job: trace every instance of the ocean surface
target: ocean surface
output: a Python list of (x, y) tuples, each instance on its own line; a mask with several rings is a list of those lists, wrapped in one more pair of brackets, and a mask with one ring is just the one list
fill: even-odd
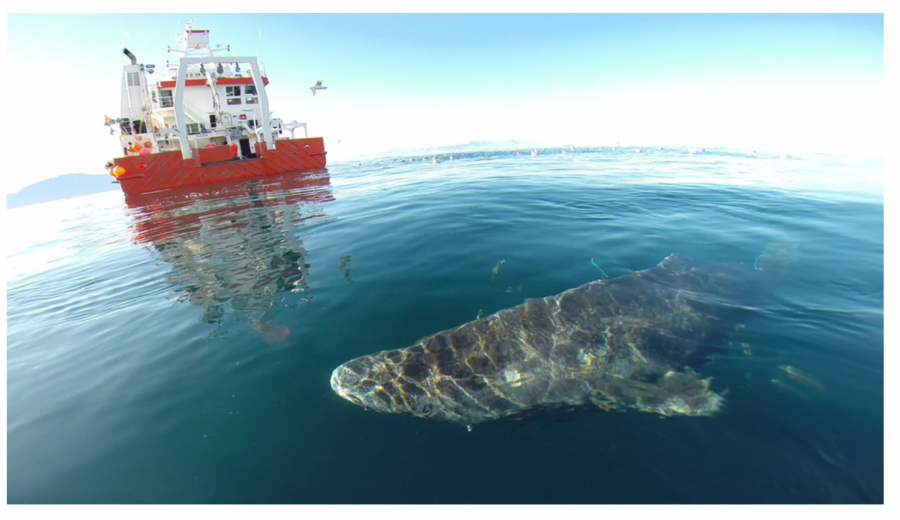
[[(823, 155), (778, 155), (706, 150), (565, 147), (532, 156), (529, 150), (485, 150), (448, 154), (394, 157), (329, 166), (325, 171), (132, 198), (113, 192), (7, 210), (7, 490), (9, 503), (878, 503), (884, 502), (884, 210), (882, 162)], [(698, 370), (726, 400), (720, 412), (708, 417), (666, 417), (638, 411), (612, 412), (590, 409), (465, 426), (382, 414), (356, 406), (333, 393), (329, 381), (333, 368), (357, 356), (411, 345), (425, 336), (605, 277), (615, 278), (653, 267), (673, 252), (703, 263), (753, 263), (770, 243), (791, 254), (780, 284), (762, 299), (736, 294), (729, 303), (747, 311), (741, 329)]]

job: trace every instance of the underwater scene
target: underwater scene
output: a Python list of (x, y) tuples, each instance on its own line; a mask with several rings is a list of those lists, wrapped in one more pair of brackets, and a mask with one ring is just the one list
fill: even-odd
[(10, 209), (7, 234), (7, 490), (9, 503), (442, 504), (686, 504), (884, 503), (884, 202), (882, 161), (818, 154), (783, 155), (720, 149), (567, 147), (433, 151), (333, 164), (322, 170), (127, 197), (116, 191)]

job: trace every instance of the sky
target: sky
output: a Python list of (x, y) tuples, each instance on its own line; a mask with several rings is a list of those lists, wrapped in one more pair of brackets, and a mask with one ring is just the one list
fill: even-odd
[[(6, 84), (9, 114), (26, 132), (7, 132), (5, 183), (8, 194), (46, 178), (71, 173), (104, 173), (103, 165), (119, 151), (117, 138), (109, 135), (103, 116), (118, 117), (124, 46), (143, 64), (154, 63), (161, 72), (176, 55), (165, 52), (183, 30), (182, 21), (193, 20), (195, 29), (210, 29), (211, 44), (230, 45), (233, 55), (258, 55), (267, 70), (269, 103), (275, 117), (306, 122), (311, 136), (324, 136), (329, 163), (394, 151), (484, 141), (520, 140), (549, 145), (723, 147), (791, 152), (849, 152), (880, 156), (887, 142), (884, 135), (884, 15), (876, 14), (198, 14), (7, 14), (7, 68), (24, 80)], [(320, 79), (327, 88), (313, 96), (308, 88)]]

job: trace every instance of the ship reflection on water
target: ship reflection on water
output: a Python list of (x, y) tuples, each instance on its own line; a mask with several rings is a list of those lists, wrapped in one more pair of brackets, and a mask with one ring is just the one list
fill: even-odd
[(283, 299), (285, 293), (303, 293), (309, 289), (308, 278), (310, 264), (306, 262), (307, 252), (299, 236), (301, 228), (326, 220), (324, 203), (334, 200), (327, 171), (293, 173), (255, 180), (219, 184), (200, 190), (195, 188), (126, 197), (136, 242), (147, 247), (161, 260), (172, 266), (168, 281), (179, 295), (176, 301), (187, 301), (203, 309), (202, 322), (221, 324), (228, 319), (249, 320), (267, 342), (285, 341), (291, 332), (285, 326), (269, 323), (265, 314)]

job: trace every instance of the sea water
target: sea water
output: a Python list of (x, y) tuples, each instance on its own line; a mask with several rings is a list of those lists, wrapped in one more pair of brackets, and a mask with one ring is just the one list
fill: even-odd
[[(407, 156), (339, 164), (318, 172), (128, 198), (115, 192), (7, 210), (7, 405), (8, 501), (14, 503), (874, 503), (884, 502), (883, 190), (881, 162), (822, 155), (785, 156), (721, 150), (564, 148), (531, 150), (476, 151)], [(344, 401), (328, 386), (332, 369), (355, 356), (411, 345), (424, 336), (607, 276), (623, 276), (652, 267), (674, 251), (698, 261), (752, 264), (768, 244), (788, 245), (794, 256), (784, 280), (762, 306), (744, 302), (751, 318), (700, 371), (726, 400), (721, 412), (706, 418), (595, 411), (465, 426), (378, 414)]]

